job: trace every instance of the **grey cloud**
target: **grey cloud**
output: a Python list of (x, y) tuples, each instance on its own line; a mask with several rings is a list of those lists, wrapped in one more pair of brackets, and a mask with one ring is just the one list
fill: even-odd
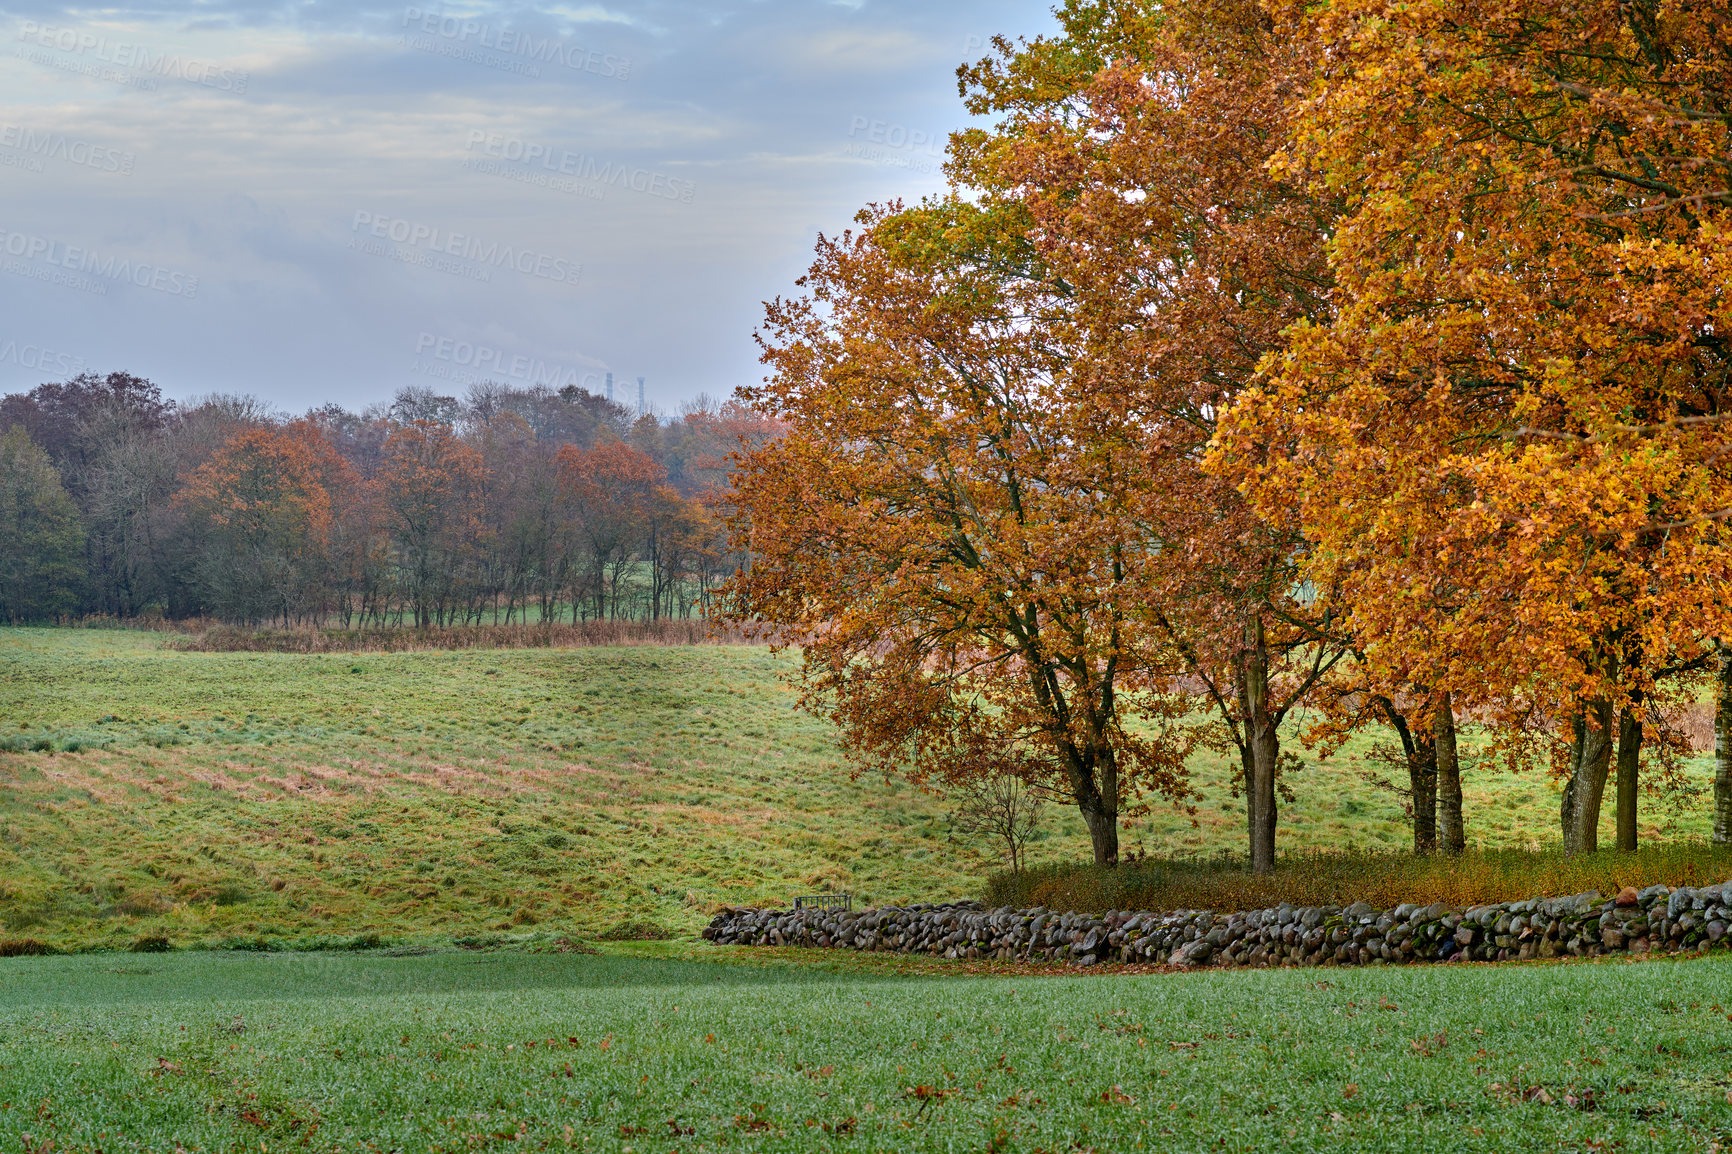
[[(0, 251), (23, 235), (61, 248), (0, 267), (0, 336), (69, 351), (95, 370), (122, 368), (152, 376), (174, 396), (239, 389), (292, 409), (333, 400), (362, 405), (424, 380), (417, 350), (429, 337), (479, 343), (543, 363), (648, 377), (650, 398), (667, 409), (703, 391), (717, 396), (760, 374), (751, 337), (764, 299), (791, 290), (817, 231), (840, 231), (860, 205), (941, 189), (937, 140), (964, 121), (952, 70), (990, 34), (1039, 35), (1053, 22), (1042, 4), (806, 2), (507, 5), (466, 8), (491, 28), (590, 51), (575, 67), (543, 58), (540, 76), (502, 69), (536, 59), (436, 34), (420, 50), (403, 42), (405, 11), (435, 5), (228, 3), (105, 6), (99, 23), (67, 5), (10, 5), (0, 23), (0, 122), (86, 141), (83, 165), (40, 159), (38, 170), (0, 164), (7, 205)], [(23, 21), (71, 27), (146, 46), (145, 69), (118, 67), (94, 51), (14, 55)], [(92, 253), (131, 278), (66, 284)], [(90, 145), (134, 157), (127, 173), (92, 168)], [(0, 389), (34, 385), (29, 367), (0, 363)], [(198, 280), (195, 295), (166, 292), (163, 269)], [(603, 75), (605, 58), (631, 61), (626, 80)], [(229, 90), (188, 62), (230, 70)], [(372, 235), (380, 219), (410, 240)], [(581, 262), (575, 284), (551, 273)]]

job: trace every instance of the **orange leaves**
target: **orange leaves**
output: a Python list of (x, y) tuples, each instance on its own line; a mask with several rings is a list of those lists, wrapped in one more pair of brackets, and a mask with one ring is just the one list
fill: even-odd
[(257, 620), (303, 612), (321, 601), (333, 559), (346, 545), (345, 525), (356, 518), (354, 499), (360, 487), (353, 472), (317, 428), (303, 421), (280, 426), (253, 426), (238, 432), (187, 478), (175, 501), (188, 518), (197, 550), (191, 559), (213, 609), (226, 617)]
[(1417, 1037), (1410, 1042), (1410, 1048), (1413, 1052), (1421, 1057), (1428, 1058), (1434, 1056), (1447, 1048), (1449, 1041), (1446, 1031), (1441, 1031), (1435, 1035)]
[(562, 446), (557, 457), (562, 483), (575, 487), (615, 488), (631, 487), (643, 492), (664, 480), (665, 472), (655, 460), (646, 454), (622, 442), (611, 441), (586, 450), (570, 444)]
[(445, 600), (459, 567), (458, 561), (475, 548), (482, 529), (480, 492), (485, 470), (480, 452), (462, 441), (450, 426), (424, 419), (393, 426), (383, 446), (384, 461), (372, 483), (392, 543), (395, 562), (417, 625), (430, 625), (435, 608)]
[(213, 525), (248, 538), (267, 537), (280, 540), (289, 547), (320, 546), (331, 530), (333, 499), (326, 480), (342, 484), (352, 479), (347, 467), (317, 432), (299, 424), (284, 428), (258, 427), (244, 429), (190, 476), (177, 500)]
[(1688, 115), (1686, 107), (1724, 107), (1732, 56), (1716, 28), (1732, 13), (1722, 0), (1646, 27), (1639, 7), (1603, 0), (1575, 6), (1430, 0), (1398, 7), (1354, 0), (1291, 14), (1289, 35), (1318, 39), (1331, 67), (1292, 109), (1289, 144), (1274, 164), (1281, 176), (1345, 195), (1331, 248), (1335, 317), (1294, 328), (1266, 362), (1267, 384), (1230, 411), (1217, 442), (1219, 459), (1261, 511), (1295, 514), (1310, 544), (1306, 575), (1339, 591), (1377, 674), (1454, 688), (1460, 701), (1512, 710), (1515, 699), (1565, 712), (1581, 697), (1621, 697), (1652, 679), (1646, 665), (1687, 662), (1732, 625), (1720, 593), (1732, 567), (1721, 519), (1732, 506), (1732, 428), (1723, 420), (1728, 362), (1722, 347), (1732, 258), (1720, 237), (1731, 208), (1732, 131), (1723, 119)]
[(427, 526), (450, 517), (462, 520), (474, 515), (467, 506), (484, 472), (479, 453), (460, 439), (450, 425), (424, 420), (394, 426), (384, 442), (384, 463), (375, 480), (375, 487), (386, 507), (395, 513), (399, 526), (413, 535), (424, 531)]
[(569, 444), (561, 447), (556, 459), (560, 488), (594, 543), (604, 546), (639, 530), (653, 515), (657, 500), (677, 500), (675, 495), (663, 491), (664, 470), (652, 457), (617, 440), (585, 450)]
[(729, 611), (736, 619), (776, 625), (802, 644), (805, 704), (835, 721), (858, 764), (936, 783), (1013, 773), (1092, 809), (1098, 855), (1115, 856), (1118, 809), (1139, 790), (1183, 792), (1183, 741), (1133, 737), (1123, 723), (1119, 696), (1173, 671), (1138, 632), (1126, 558), (1145, 546), (1097, 483), (1102, 441), (1087, 434), (1096, 412), (1041, 333), (1024, 321), (1051, 305), (1047, 287), (979, 261), (989, 252), (1018, 250), (1021, 221), (955, 202), (909, 212), (876, 209), (860, 218), (867, 231), (821, 242), (802, 299), (769, 305), (764, 343), (772, 377), (747, 393), (760, 413), (787, 423), (787, 436), (745, 455), (733, 480), (731, 530), (752, 561), (729, 585)]

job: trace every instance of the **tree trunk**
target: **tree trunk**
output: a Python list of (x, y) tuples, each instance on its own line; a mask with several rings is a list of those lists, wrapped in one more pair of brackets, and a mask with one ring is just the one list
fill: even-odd
[(1245, 646), (1238, 686), (1245, 741), (1244, 756), (1245, 782), (1251, 870), (1257, 875), (1274, 872), (1277, 813), (1275, 782), (1279, 756), (1279, 739), (1269, 700), (1269, 657), (1262, 621), (1258, 618), (1246, 623)]
[(1442, 851), (1448, 855), (1461, 854), (1465, 847), (1465, 831), (1462, 807), (1462, 797), (1453, 705), (1448, 692), (1442, 694), (1434, 718), (1433, 729), (1437, 774), (1438, 806), (1437, 814), (1439, 839)]
[(1715, 764), (1714, 797), (1715, 810), (1712, 839), (1715, 844), (1732, 844), (1732, 647), (1722, 643), (1719, 649), (1718, 690), (1715, 718)]
[(1109, 751), (1104, 757), (1090, 756), (1091, 751), (1072, 748), (1069, 752), (1071, 785), (1082, 817), (1090, 835), (1095, 866), (1115, 867), (1119, 857), (1116, 766)]
[(1097, 793), (1092, 797), (1079, 799), (1079, 808), (1090, 835), (1095, 866), (1112, 867), (1118, 864), (1119, 850), (1116, 814), (1110, 811)]
[(1414, 853), (1422, 855), (1433, 853), (1437, 847), (1437, 766), (1435, 736), (1431, 733), (1416, 733), (1390, 698), (1381, 696), (1376, 699), (1388, 722), (1399, 737), (1410, 781), (1408, 794), (1412, 828)]
[(1565, 849), (1568, 854), (1598, 852), (1598, 828), (1605, 786), (1610, 767), (1616, 714), (1608, 700), (1597, 699), (1580, 706), (1574, 720), (1570, 778), (1565, 789), (1561, 814)]
[(1423, 855), (1436, 852), (1438, 844), (1438, 793), (1437, 752), (1434, 739), (1429, 735), (1422, 737), (1416, 736), (1408, 761), (1413, 819), (1414, 853)]
[(1627, 706), (1620, 711), (1617, 752), (1616, 847), (1619, 851), (1633, 851), (1637, 849), (1638, 779), (1641, 746), (1644, 738), (1644, 724), (1637, 719), (1631, 707)]

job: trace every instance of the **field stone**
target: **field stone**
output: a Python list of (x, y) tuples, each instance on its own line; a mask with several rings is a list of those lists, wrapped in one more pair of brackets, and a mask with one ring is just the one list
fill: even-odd
[(1346, 907), (1300, 907), (1287, 903), (1268, 909), (1226, 913), (1202, 910), (1148, 911), (1113, 910), (1102, 914), (1061, 913), (1043, 907), (986, 909), (980, 902), (956, 902), (847, 912), (725, 908), (702, 933), (707, 940), (731, 945), (783, 945), (925, 954), (954, 958), (992, 957), (1008, 961), (1063, 961), (1082, 967), (1111, 962), (1168, 964), (1176, 967), (1353, 965), (1503, 959), (1718, 947), (1729, 941), (1725, 886), (1682, 890), (1652, 885), (1638, 892), (1629, 887), (1609, 901), (1595, 891), (1562, 897), (1476, 905), (1467, 909), (1406, 903), (1385, 911), (1360, 901)]

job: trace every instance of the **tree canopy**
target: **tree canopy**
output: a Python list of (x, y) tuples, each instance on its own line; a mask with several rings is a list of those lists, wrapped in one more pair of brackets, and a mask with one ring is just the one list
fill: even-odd
[[(789, 436), (741, 461), (734, 528), (753, 563), (731, 586), (731, 612), (773, 624), (805, 645), (808, 700), (837, 719), (864, 763), (952, 781), (1016, 772), (1066, 789), (1090, 819), (1097, 861), (1112, 861), (1099, 796), (1135, 782), (1183, 800), (1182, 750), (1210, 741), (1240, 753), (1252, 867), (1273, 869), (1283, 720), (1316, 704), (1324, 743), (1373, 720), (1401, 735), (1418, 847), (1463, 845), (1454, 725), (1460, 711), (1486, 720), (1507, 757), (1554, 756), (1566, 846), (1592, 850), (1614, 750), (1630, 845), (1645, 725), (1710, 670), (1732, 632), (1727, 597), (1732, 479), (1723, 401), (1732, 259), (1732, 101), (1726, 2), (1425, 0), (1392, 8), (1375, 0), (1187, 0), (1161, 5), (1073, 0), (1059, 9), (1062, 36), (996, 48), (958, 76), (971, 110), (996, 122), (953, 136), (948, 196), (862, 212), (859, 233), (822, 239), (802, 297), (769, 305), (764, 339), (769, 378), (741, 395)], [(1143, 774), (1079, 776), (1090, 745)]]

